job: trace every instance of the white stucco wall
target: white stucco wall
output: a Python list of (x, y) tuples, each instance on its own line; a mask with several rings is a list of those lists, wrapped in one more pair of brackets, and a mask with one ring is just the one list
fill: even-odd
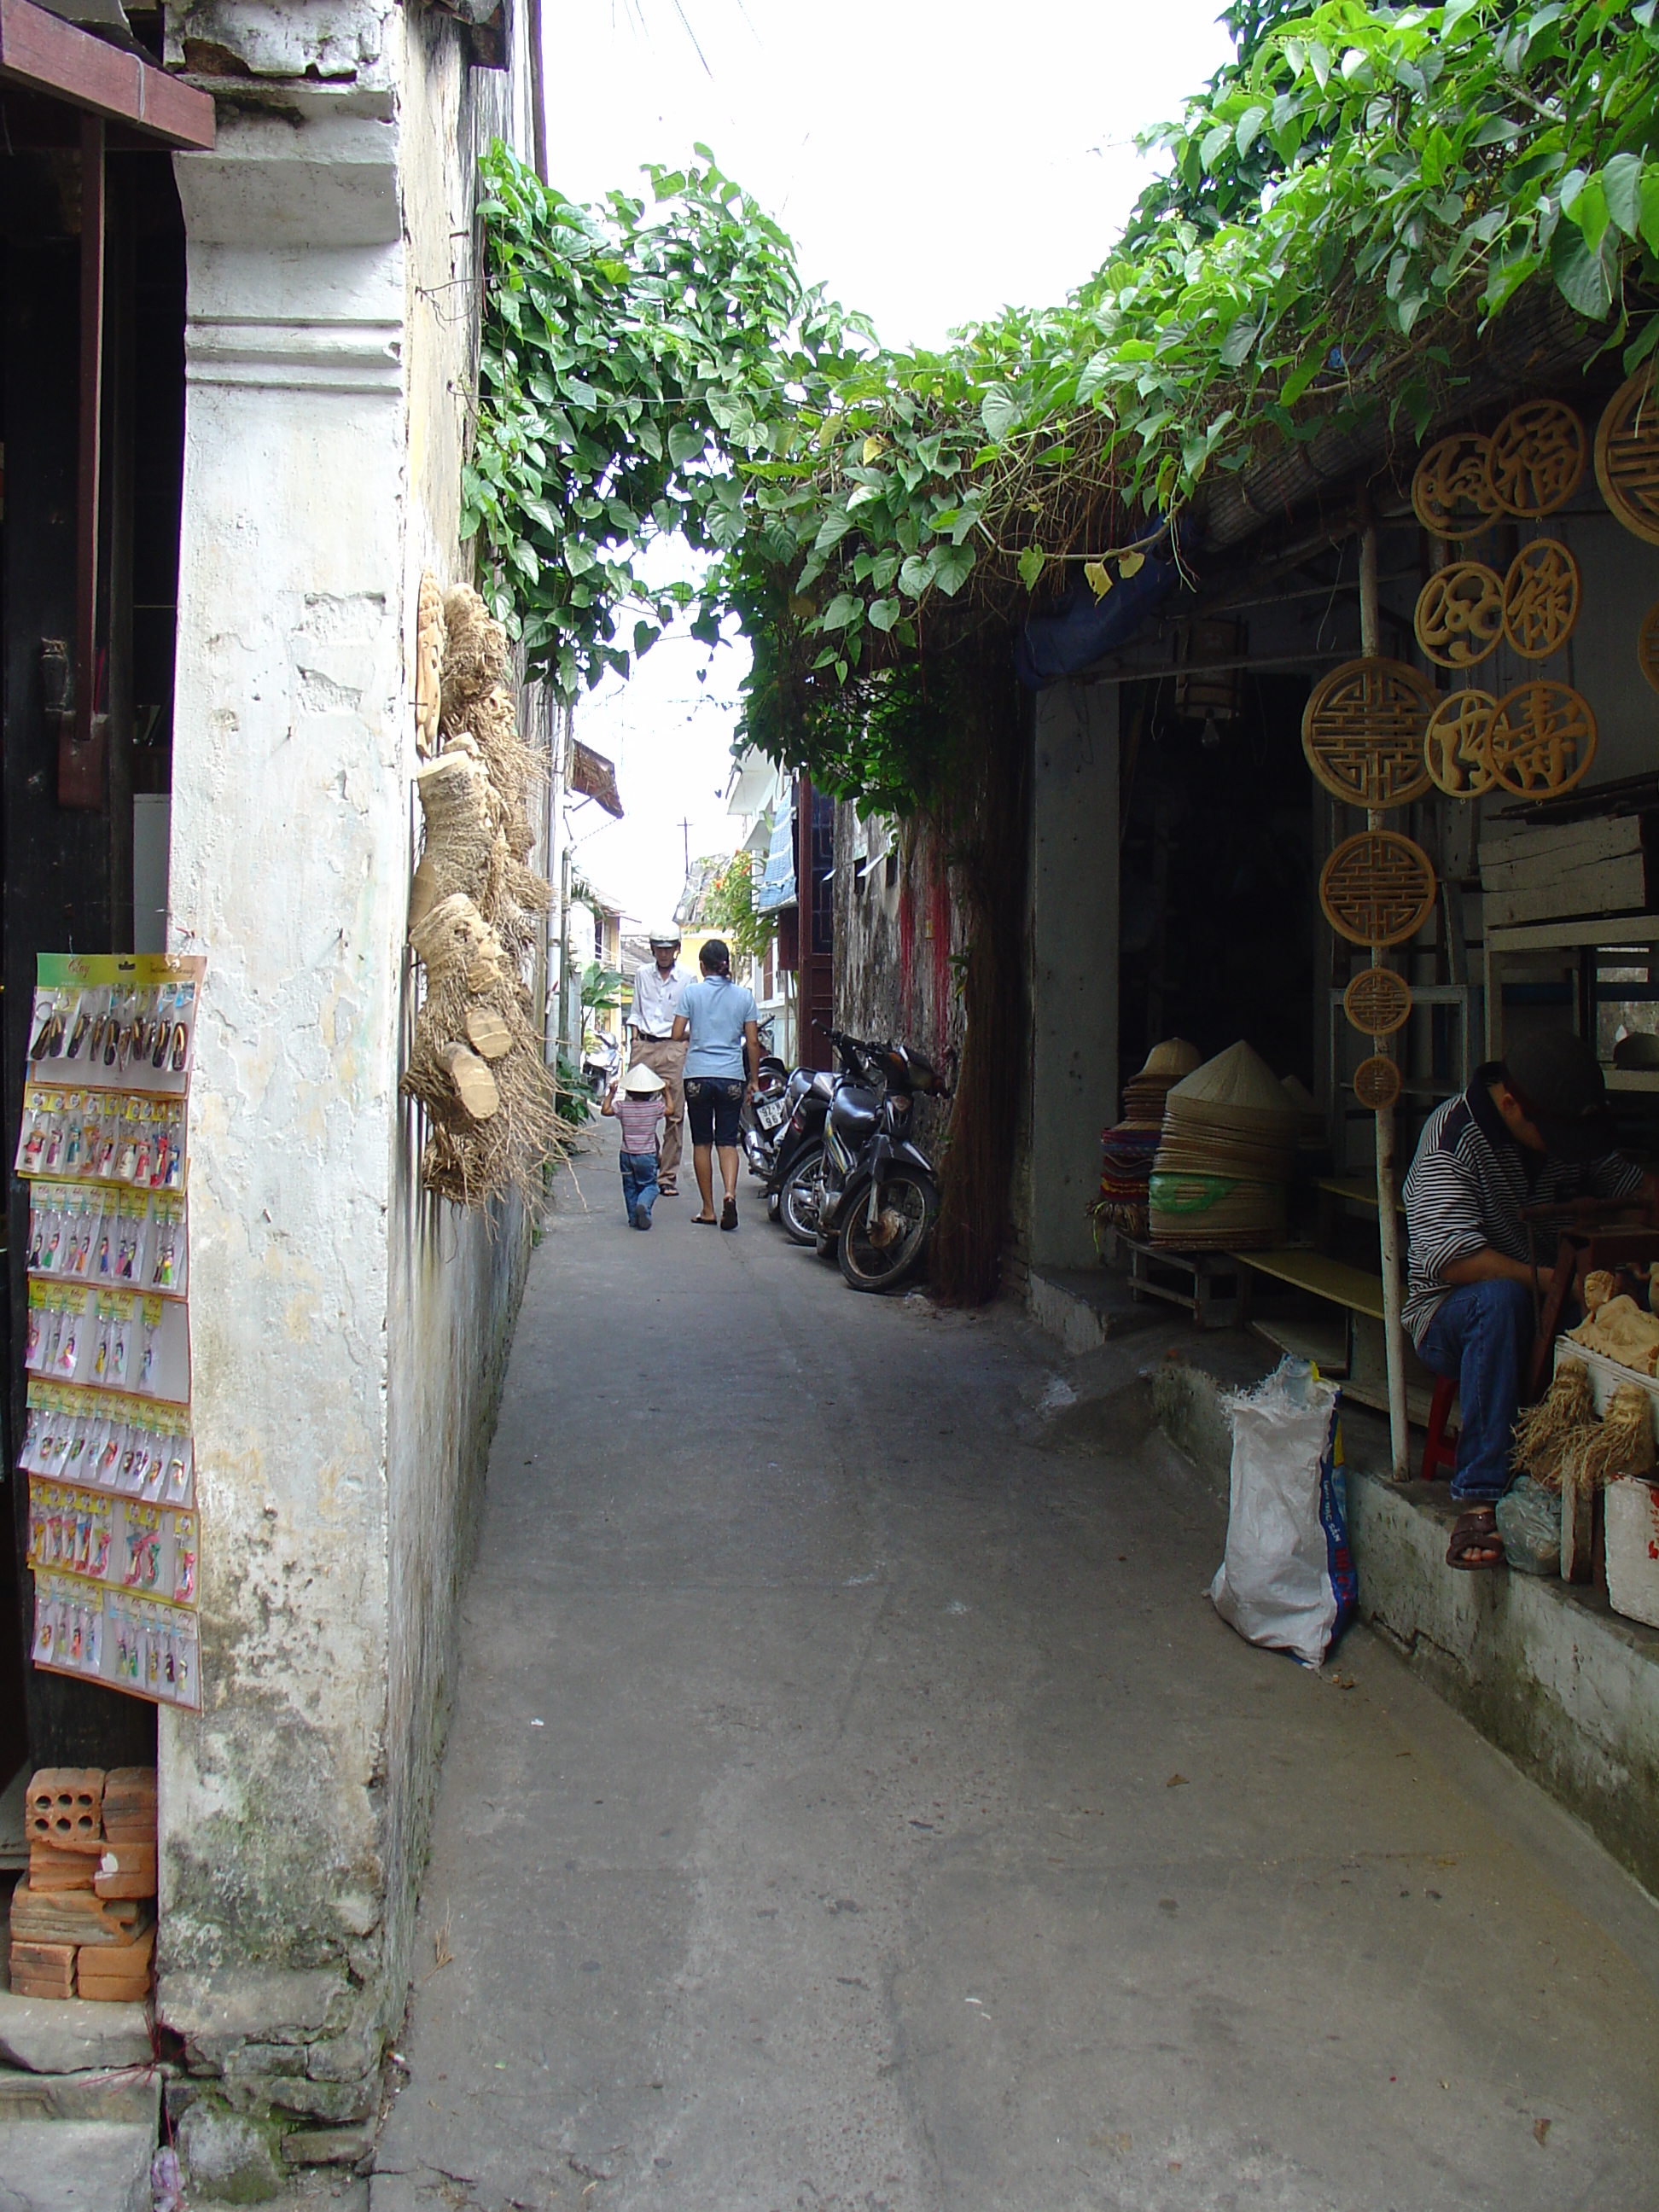
[(460, 580), (459, 471), (477, 304), (471, 215), (477, 150), (518, 96), (502, 76), (467, 70), (463, 30), (447, 16), (381, 0), (204, 3), (169, 12), (169, 40), (234, 53), (252, 74), (221, 100), (218, 149), (175, 162), (188, 234), (187, 392), (171, 853), (173, 943), (210, 960), (193, 1093), (191, 1173), (195, 1425), (204, 1520), (202, 1717), (162, 1713), (161, 2015), (235, 2100), (338, 2121), (372, 2109), (384, 2033), (403, 2011), (413, 1905), (453, 1664), (455, 1618), (478, 1483), (527, 1245), (522, 1219), (462, 1217), (418, 1195), (419, 1132), (396, 1090), (416, 985), (403, 939), (413, 835), (412, 641), (421, 569)]

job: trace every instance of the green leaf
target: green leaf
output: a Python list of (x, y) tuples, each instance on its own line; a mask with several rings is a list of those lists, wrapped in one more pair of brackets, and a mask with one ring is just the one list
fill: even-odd
[(933, 581), (933, 556), (912, 555), (902, 562), (898, 577), (899, 588), (908, 597), (920, 598)]
[(820, 627), (826, 630), (836, 630), (844, 629), (863, 615), (863, 602), (858, 596), (848, 593), (838, 593), (831, 599), (820, 619)]
[(671, 459), (678, 466), (702, 455), (706, 444), (706, 434), (698, 427), (685, 422), (677, 422), (671, 425), (668, 435), (668, 450)]
[(980, 416), (988, 436), (999, 442), (1005, 439), (1018, 419), (1018, 410), (1006, 389), (1000, 385), (992, 385), (981, 404)]
[(1033, 590), (1041, 578), (1046, 565), (1046, 556), (1041, 546), (1033, 546), (1026, 549), (1021, 555), (1018, 566), (1018, 571), (1021, 583), (1028, 591)]
[(1443, 185), (1455, 167), (1455, 149), (1443, 128), (1437, 123), (1431, 129), (1419, 156), (1420, 171), (1425, 182), (1437, 190)]
[(1233, 322), (1219, 349), (1218, 358), (1222, 366), (1231, 368), (1238, 368), (1248, 356), (1258, 337), (1261, 327), (1260, 319), (1245, 314), (1240, 316)]
[(1601, 177), (1609, 218), (1626, 238), (1634, 240), (1640, 234), (1642, 210), (1643, 161), (1639, 155), (1627, 152), (1614, 155), (1606, 165)]
[(1641, 181), (1638, 228), (1641, 238), (1650, 254), (1659, 257), (1659, 167), (1646, 167), (1644, 171)]
[(873, 629), (884, 633), (891, 630), (901, 617), (901, 603), (894, 598), (878, 598), (871, 602), (867, 611), (869, 623)]
[(831, 508), (820, 526), (814, 542), (814, 551), (821, 554), (828, 552), (843, 538), (853, 526), (851, 516), (841, 507)]
[(1559, 289), (1574, 309), (1590, 321), (1603, 321), (1610, 310), (1613, 296), (1613, 276), (1610, 254), (1600, 248), (1592, 249), (1582, 232), (1570, 223), (1559, 231), (1551, 254), (1552, 270)]
[(936, 548), (932, 556), (935, 582), (947, 597), (954, 597), (975, 567), (975, 550), (970, 543), (957, 544), (943, 544)]
[(1248, 155), (1267, 118), (1268, 109), (1264, 106), (1257, 104), (1249, 107), (1239, 119), (1234, 133), (1235, 143), (1241, 158)]

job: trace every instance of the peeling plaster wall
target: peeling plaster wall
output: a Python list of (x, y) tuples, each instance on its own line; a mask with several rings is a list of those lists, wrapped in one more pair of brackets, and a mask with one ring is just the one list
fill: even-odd
[(384, 2040), (404, 2009), (414, 1902), (453, 1670), (458, 1600), (528, 1240), (516, 1213), (486, 1223), (419, 1199), (419, 1129), (396, 1095), (416, 987), (403, 939), (413, 836), (411, 653), (421, 569), (457, 580), (459, 448), (476, 341), (473, 211), (477, 148), (523, 106), (511, 82), (467, 69), (461, 28), (428, 9), (370, 0), (227, 5), (169, 9), (169, 46), (220, 95), (218, 148), (175, 160), (188, 236), (187, 381), (172, 852), (173, 945), (209, 957), (192, 1101), (191, 1177), (195, 1424), (204, 1520), (202, 1717), (162, 1713), (159, 2014), (231, 2103), (346, 2122), (373, 2110)]

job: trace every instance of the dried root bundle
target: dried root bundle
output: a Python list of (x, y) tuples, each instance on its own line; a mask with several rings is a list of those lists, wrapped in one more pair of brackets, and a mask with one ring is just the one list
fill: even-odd
[[(551, 899), (548, 884), (526, 864), (536, 841), (528, 808), (547, 768), (517, 732), (507, 637), (476, 592), (462, 586), (443, 596), (441, 684), (433, 726), (443, 750), (417, 773), (426, 841), (411, 889), (409, 941), (424, 966), (427, 986), (401, 1090), (421, 1104), (432, 1126), (421, 1164), (423, 1188), (454, 1203), (480, 1208), (515, 1190), (534, 1211), (542, 1204), (545, 1160), (562, 1152), (571, 1128), (560, 1119), (524, 979)], [(417, 669), (417, 732), (422, 733), (420, 673)], [(423, 583), (422, 622), (431, 614)]]
[(1601, 1488), (1620, 1479), (1651, 1474), (1656, 1462), (1652, 1405), (1649, 1394), (1637, 1384), (1620, 1385), (1614, 1391), (1602, 1420), (1575, 1453), (1577, 1480), (1583, 1488)]
[(447, 634), (441, 593), (434, 578), (428, 572), (422, 575), (418, 602), (415, 694), (417, 748), (422, 757), (429, 757), (436, 748), (441, 704), (442, 673)]
[(1522, 1410), (1514, 1428), (1510, 1464), (1516, 1473), (1529, 1475), (1539, 1486), (1555, 1491), (1560, 1487), (1564, 1454), (1596, 1428), (1596, 1419), (1589, 1371), (1580, 1361), (1564, 1361), (1545, 1395), (1536, 1405)]

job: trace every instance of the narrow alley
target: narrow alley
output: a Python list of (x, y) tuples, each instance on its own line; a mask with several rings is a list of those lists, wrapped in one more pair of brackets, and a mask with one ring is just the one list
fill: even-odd
[(856, 1295), (747, 1207), (738, 1236), (695, 1236), (685, 1201), (663, 1202), (649, 1238), (624, 1233), (608, 1135), (566, 1182), (532, 1267), (493, 1455), (424, 1897), (400, 2079), (370, 2187), (373, 2212), (453, 2206), (1066, 2212), (1066, 2208), (1612, 2207), (1649, 2202), (1659, 2125), (1647, 2057), (1659, 2039), (1659, 1917), (1636, 1884), (1360, 1628), (1320, 1677), (1245, 1645), (1216, 1619), (1205, 1595), (1225, 1533), (1223, 1506), (1152, 1426), (1140, 1371), (1170, 1338), (1156, 1328), (1068, 1369), (1008, 1306), (968, 1316)]

